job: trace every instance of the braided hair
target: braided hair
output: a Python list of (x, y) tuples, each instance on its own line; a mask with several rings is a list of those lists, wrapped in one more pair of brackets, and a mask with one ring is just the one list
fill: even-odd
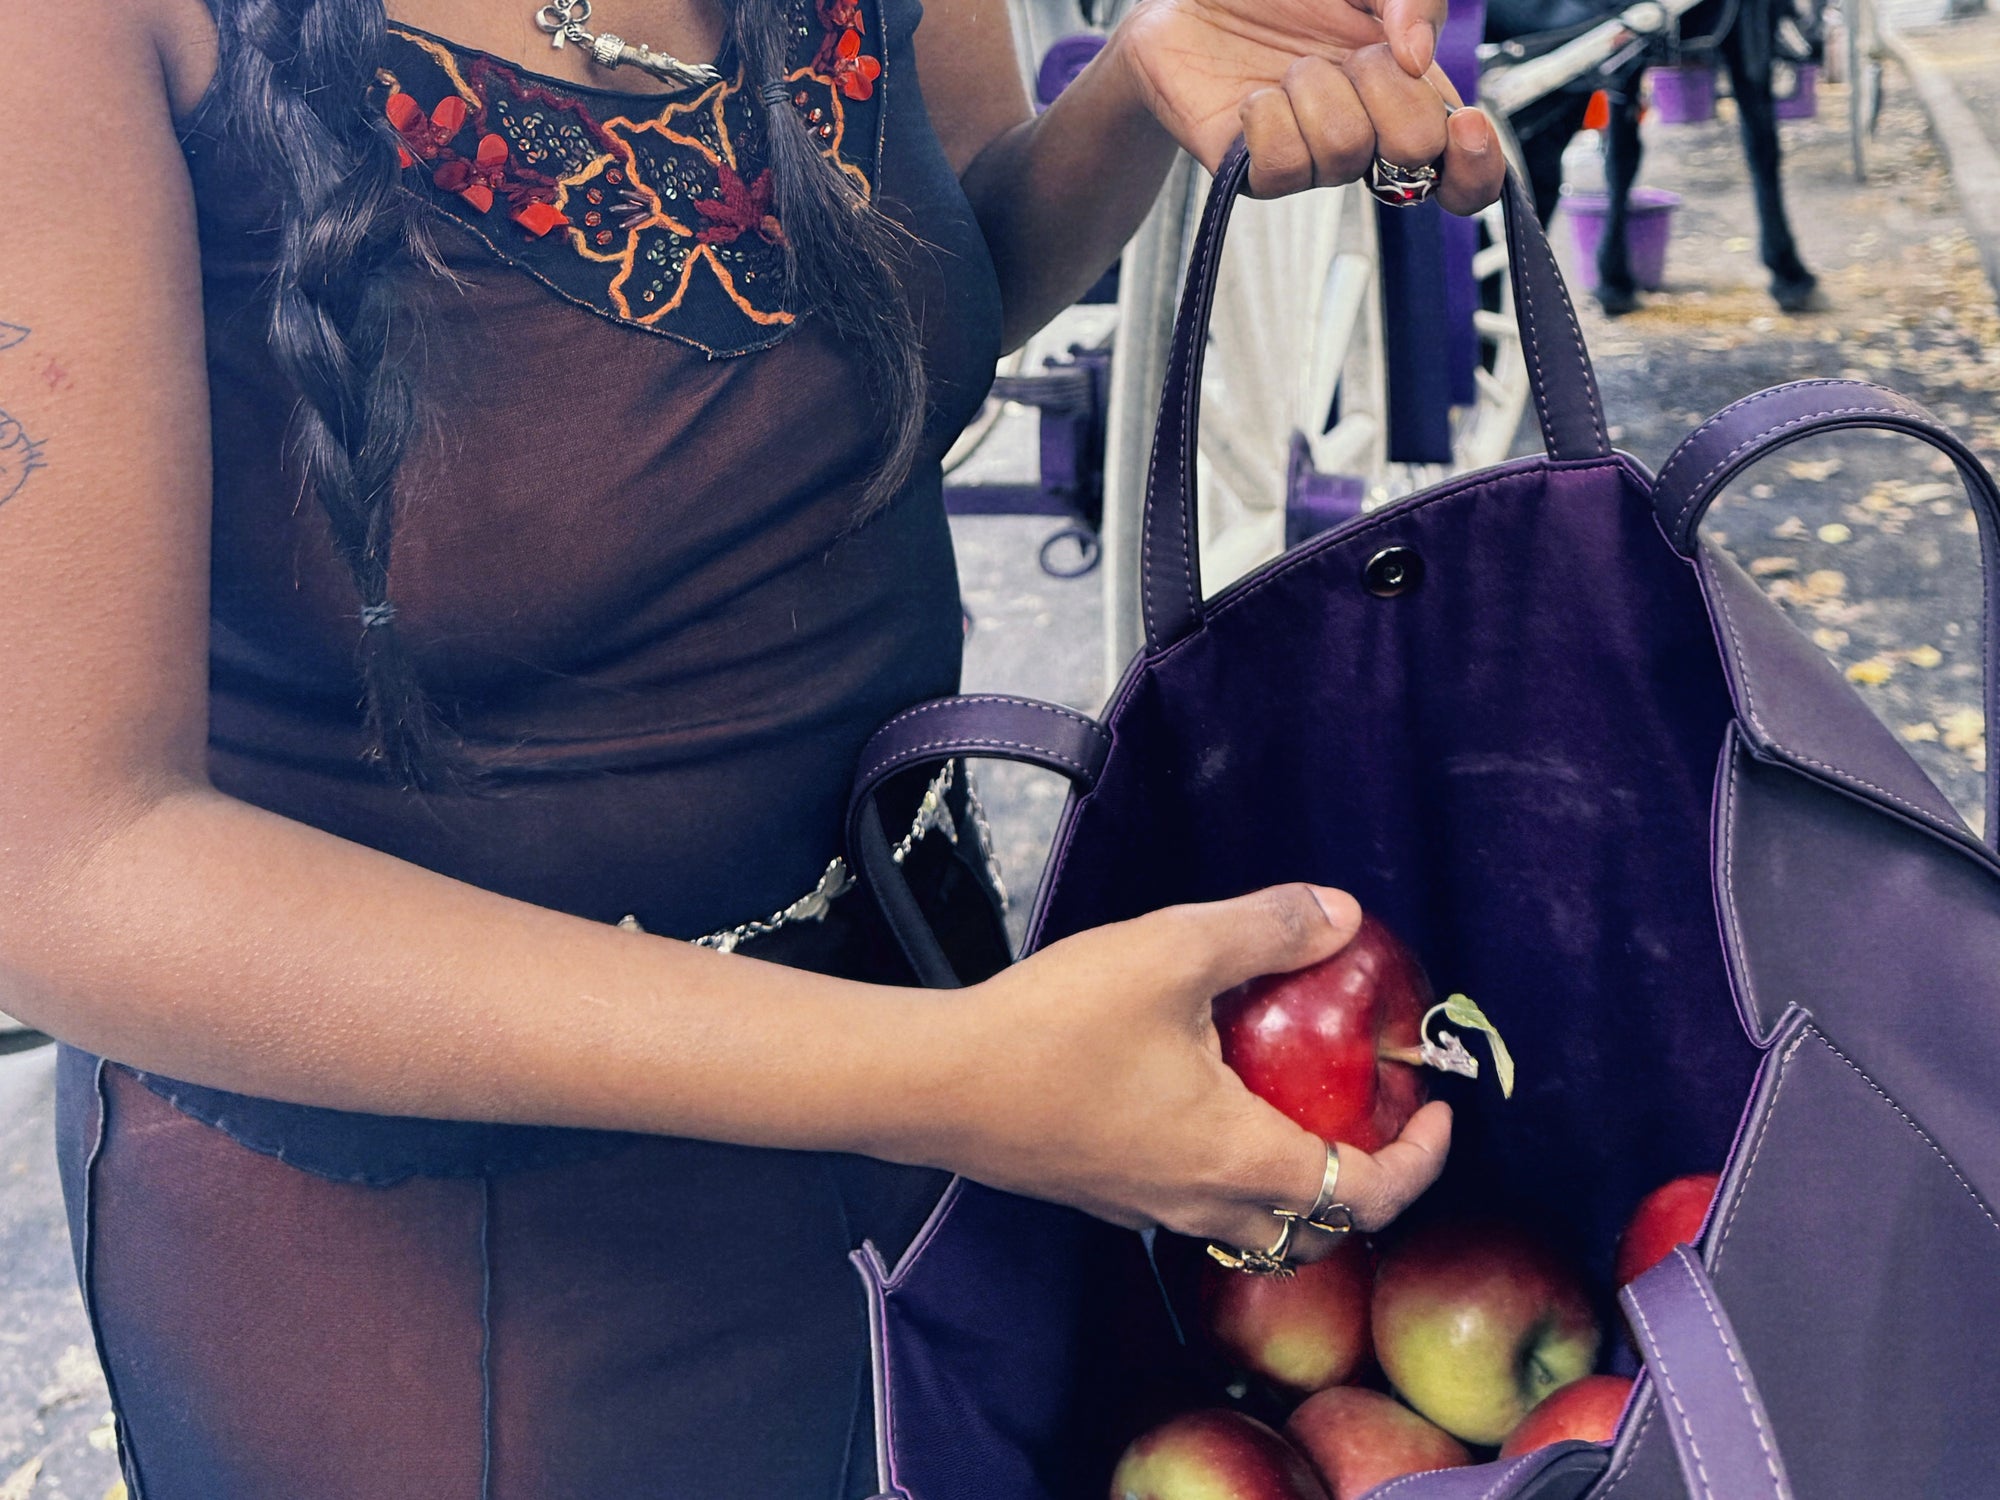
[[(410, 262), (443, 273), (422, 217), (401, 187), (398, 142), (376, 88), (388, 41), (384, 0), (211, 0), (221, 44), (213, 96), (226, 146), (265, 179), (279, 206), (267, 334), (274, 360), (297, 391), (296, 440), (303, 477), (325, 514), (335, 547), (353, 576), (359, 599), (357, 646), (368, 759), (411, 790), (495, 791), (427, 693), (397, 624), (390, 577), (396, 475), (417, 423), (417, 395), (401, 354), (397, 273)], [(885, 506), (904, 484), (921, 446), (929, 398), (918, 333), (899, 275), (904, 233), (813, 142), (805, 122), (769, 87), (785, 79), (791, 38), (790, 0), (724, 0), (737, 50), (764, 116), (774, 208), (782, 232), (791, 308), (824, 316), (862, 362), (882, 420), (879, 461), (846, 524), (851, 531)]]

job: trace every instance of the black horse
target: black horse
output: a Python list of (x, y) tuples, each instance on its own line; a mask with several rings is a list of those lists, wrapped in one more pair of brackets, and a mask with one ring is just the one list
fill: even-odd
[[(1817, 28), (1802, 28), (1792, 0), (1707, 0), (1681, 19), (1676, 37), (1633, 49), (1566, 89), (1521, 109), (1511, 119), (1526, 158), (1537, 207), (1545, 223), (1554, 212), (1560, 191), (1562, 152), (1583, 124), (1590, 93), (1603, 88), (1611, 103), (1605, 154), (1609, 212), (1598, 255), (1598, 300), (1608, 314), (1621, 314), (1639, 305), (1626, 242), (1627, 206), (1642, 154), (1639, 120), (1641, 74), (1671, 44), (1683, 57), (1718, 52), (1729, 73), (1758, 208), (1762, 258), (1771, 275), (1770, 292), (1782, 309), (1798, 312), (1818, 305), (1816, 279), (1802, 262), (1784, 210), (1780, 174), (1781, 155), (1773, 93), (1773, 73), (1780, 54), (1781, 26), (1795, 46)], [(1618, 0), (1487, 0), (1486, 40), (1534, 52), (1587, 30), (1625, 8)]]

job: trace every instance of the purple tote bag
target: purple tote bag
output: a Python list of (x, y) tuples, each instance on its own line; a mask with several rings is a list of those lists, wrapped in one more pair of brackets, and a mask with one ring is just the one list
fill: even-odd
[[(1460, 1113), (1451, 1165), (1430, 1199), (1457, 1208), (1496, 1206), (1559, 1237), (1606, 1287), (1616, 1233), (1645, 1191), (1672, 1176), (1727, 1165), (1705, 1233), (1622, 1294), (1644, 1373), (1614, 1445), (1563, 1444), (1517, 1461), (1391, 1481), (1382, 1500), (1748, 1500), (1962, 1500), (2000, 1488), (2000, 865), (1833, 668), (1696, 528), (1731, 477), (1790, 442), (1842, 429), (1879, 428), (1921, 439), (1952, 459), (1978, 513), (1986, 588), (1987, 718), (1994, 719), (1999, 491), (1964, 444), (1913, 402), (1857, 381), (1803, 381), (1739, 401), (1687, 438), (1657, 476), (1610, 448), (1590, 362), (1554, 260), (1517, 183), (1507, 187), (1512, 273), (1546, 454), (1461, 477), (1323, 535), (1204, 601), (1194, 540), (1197, 393), (1219, 248), (1247, 167), (1239, 148), (1216, 178), (1187, 276), (1154, 451), (1143, 538), (1146, 641), (1101, 720), (1021, 699), (968, 695), (921, 705), (884, 726), (866, 750), (850, 813), (850, 849), (926, 984), (957, 983), (889, 856), (874, 798), (885, 782), (955, 756), (999, 756), (1051, 767), (1074, 782), (1030, 927), (1029, 948), (1161, 906), (1303, 879), (1345, 887), (1410, 939), (1441, 987), (1472, 993), (1507, 1035), (1522, 1069), (1515, 1099), (1441, 1085)], [(858, 1254), (875, 1312), (881, 1488), (909, 1500), (1021, 1500), (1103, 1495), (1117, 1415), (1104, 1409), (1108, 1359), (1157, 1355), (1100, 1325), (1148, 1280), (1136, 1237), (962, 1181), (898, 1267)], [(1984, 827), (2000, 829), (1993, 758)]]

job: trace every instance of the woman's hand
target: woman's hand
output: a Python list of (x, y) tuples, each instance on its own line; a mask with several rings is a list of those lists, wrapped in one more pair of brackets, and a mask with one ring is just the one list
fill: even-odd
[[(994, 1186), (1067, 1203), (1135, 1228), (1156, 1224), (1184, 1234), (1245, 1247), (1267, 1247), (1276, 1235), (1272, 1207), (1306, 1211), (1318, 1195), (1325, 1163), (1324, 1144), (1248, 1091), (1224, 1062), (1211, 1010), (1212, 997), (1252, 977), (1304, 967), (1337, 952), (1359, 928), (1360, 909), (1342, 892), (1293, 884), (1222, 902), (1177, 907), (1084, 933), (1054, 945), (979, 986), (959, 1012), (971, 1028), (972, 1076), (960, 1079), (942, 1162)], [(1343, 1146), (1340, 1194), (1362, 1229), (1379, 1229), (1426, 1189), (1442, 1169), (1450, 1135), (1451, 1112), (1436, 1102), (1418, 1112), (1399, 1139), (1372, 1156)], [(1331, 1248), (1332, 1237), (1307, 1234), (1297, 1241), (1301, 1259)]]
[(1377, 155), (1400, 167), (1439, 166), (1438, 197), (1449, 212), (1473, 214), (1498, 198), (1505, 165), (1493, 128), (1480, 111), (1464, 108), (1434, 59), (1437, 36), (1446, 18), (1446, 0), (1140, 0), (1115, 32), (1111, 45), (1150, 111), (1176, 140), (1213, 172), (1239, 133), (1246, 137), (1251, 157), (1250, 190), (1262, 197), (1359, 180)]

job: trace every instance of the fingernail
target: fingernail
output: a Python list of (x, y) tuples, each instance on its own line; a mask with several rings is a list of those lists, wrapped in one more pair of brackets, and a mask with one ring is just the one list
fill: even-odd
[(1427, 72), (1435, 61), (1437, 34), (1434, 26), (1428, 22), (1417, 22), (1410, 27), (1407, 34), (1411, 45), (1416, 51), (1419, 65), (1415, 72), (1418, 77)]
[(1333, 888), (1309, 885), (1309, 889), (1333, 928), (1351, 936), (1360, 926), (1362, 915), (1358, 902), (1349, 893)]
[(1491, 137), (1481, 116), (1471, 110), (1462, 110), (1453, 114), (1447, 122), (1447, 128), (1452, 137), (1453, 143), (1468, 155), (1479, 156), (1486, 154), (1491, 143)]

